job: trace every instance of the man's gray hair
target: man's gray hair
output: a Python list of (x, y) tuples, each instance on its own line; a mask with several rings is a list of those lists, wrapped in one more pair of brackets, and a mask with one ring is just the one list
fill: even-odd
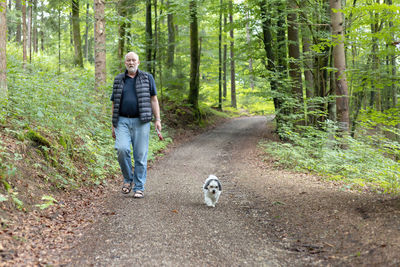
[(130, 51), (132, 52), (128, 52), (125, 56), (125, 60), (126, 60), (128, 55), (130, 54), (134, 54), (137, 58), (139, 61), (139, 57), (138, 54), (134, 53), (136, 52)]

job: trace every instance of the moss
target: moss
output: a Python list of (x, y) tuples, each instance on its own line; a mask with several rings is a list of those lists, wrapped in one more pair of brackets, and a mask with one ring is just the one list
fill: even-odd
[(37, 144), (37, 145), (42, 146), (51, 147), (51, 143), (44, 137), (38, 133), (32, 130), (29, 130), (26, 135), (27, 137), (28, 138)]

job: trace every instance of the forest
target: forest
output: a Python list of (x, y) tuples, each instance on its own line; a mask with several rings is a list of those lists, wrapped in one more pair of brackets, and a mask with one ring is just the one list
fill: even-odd
[[(175, 128), (184, 125), (206, 125), (216, 116), (264, 115), (273, 114), (276, 133), (280, 142), (261, 142), (260, 146), (286, 168), (316, 173), (329, 179), (345, 181), (349, 188), (396, 194), (400, 188), (400, 133), (398, 63), (400, 36), (399, 4), (392, 0), (315, 1), (291, 0), (222, 0), (218, 1), (198, 0), (156, 0), (72, 1), (0, 0), (0, 93), (1, 98), (0, 121), (0, 175), (3, 186), (0, 202), (10, 202), (21, 210), (29, 200), (17, 192), (21, 189), (15, 181), (19, 175), (37, 176), (54, 188), (76, 188), (85, 183), (100, 184), (118, 171), (113, 155), (113, 141), (110, 137), (111, 88), (114, 77), (125, 69), (123, 58), (128, 51), (135, 51), (140, 55), (141, 69), (155, 76), (163, 117), (167, 121), (165, 131), (168, 137), (164, 143), (151, 142), (150, 159), (171, 142)], [(51, 192), (43, 191), (44, 203), (39, 205), (52, 205)], [(23, 169), (30, 165), (30, 172)]]
[[(125, 70), (124, 56), (132, 50), (140, 56), (140, 69), (154, 75), (161, 112), (164, 141), (159, 140), (152, 122), (148, 162), (155, 162), (173, 150), (174, 145), (228, 121), (240, 126), (240, 119), (266, 120), (265, 136), (274, 136), (256, 141), (258, 151), (262, 151), (263, 160), (253, 161), (250, 153), (235, 158), (229, 154), (235, 145), (244, 147), (255, 138), (251, 129), (245, 137), (239, 133), (228, 135), (225, 145), (219, 138), (206, 139), (215, 159), (208, 165), (219, 163), (221, 168), (242, 166), (243, 176), (252, 177), (256, 168), (268, 170), (269, 179), (254, 179), (252, 185), (261, 196), (255, 198), (237, 177), (223, 177), (224, 189), (220, 211), (226, 218), (223, 225), (250, 237), (244, 239), (260, 249), (265, 245), (265, 232), (270, 232), (291, 253), (307, 253), (306, 261), (315, 256), (328, 266), (355, 266), (359, 263), (398, 263), (398, 222), (400, 182), (400, 110), (399, 102), (400, 0), (157, 0), (14, 0), (0, 0), (0, 259), (10, 266), (18, 265), (53, 266), (48, 258), (52, 248), (64, 252), (70, 239), (77, 240), (80, 229), (102, 217), (108, 220), (127, 218), (125, 226), (130, 223), (127, 213), (101, 207), (100, 200), (109, 199), (120, 205), (125, 202), (116, 198), (107, 186), (120, 182), (120, 170), (116, 159), (111, 129), (111, 95), (114, 78)], [(187, 214), (192, 214), (196, 223), (209, 222), (198, 214), (212, 214), (199, 206), (173, 206), (177, 200), (193, 199), (189, 192), (181, 198), (171, 198), (162, 191), (158, 196), (162, 201), (154, 200), (151, 190), (140, 211), (144, 216), (163, 214), (161, 222), (146, 223), (148, 235), (166, 232), (164, 241), (188, 241), (190, 233), (182, 238), (186, 228), (196, 226), (191, 222), (176, 227), (176, 217), (184, 224)], [(220, 242), (231, 258), (229, 252), (240, 239), (234, 238), (228, 242)], [(162, 186), (170, 191), (178, 188), (156, 176)], [(198, 164), (192, 174), (207, 163), (192, 158), (188, 164)], [(246, 255), (241, 259), (256, 262), (265, 258)], [(311, 190), (307, 183), (315, 183), (314, 175), (323, 182)], [(172, 167), (161, 171), (179, 180)], [(129, 228), (124, 238), (134, 240)], [(184, 170), (187, 163), (173, 162)], [(155, 231), (149, 227), (160, 224), (164, 226)], [(206, 219), (216, 221), (215, 212)], [(281, 181), (288, 183), (283, 191)], [(259, 254), (268, 250), (254, 249)], [(239, 252), (248, 253), (238, 245)], [(183, 183), (182, 187), (197, 186)], [(197, 148), (205, 144), (197, 141)]]

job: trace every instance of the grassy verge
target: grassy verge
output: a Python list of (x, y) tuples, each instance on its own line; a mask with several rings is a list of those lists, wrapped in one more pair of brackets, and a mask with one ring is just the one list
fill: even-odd
[[(260, 145), (269, 154), (277, 159), (276, 164), (298, 171), (308, 171), (316, 173), (331, 180), (338, 180), (346, 182), (348, 188), (353, 188), (363, 190), (370, 190), (387, 193), (400, 193), (400, 163), (396, 159), (396, 155), (399, 151), (393, 150), (394, 145), (386, 149), (384, 145), (377, 143), (378, 135), (364, 132), (355, 138), (349, 136), (341, 137), (335, 135), (337, 129), (332, 125), (326, 125), (325, 129), (319, 130), (309, 127), (304, 127), (299, 131), (294, 132), (288, 129), (284, 136), (290, 141), (284, 143), (280, 142), (261, 142)], [(360, 128), (359, 133), (364, 129)]]

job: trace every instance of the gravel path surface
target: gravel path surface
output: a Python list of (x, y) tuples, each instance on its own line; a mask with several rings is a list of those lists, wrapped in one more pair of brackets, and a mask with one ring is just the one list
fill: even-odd
[[(265, 134), (267, 118), (263, 117), (251, 117), (232, 120), (181, 145), (156, 162), (149, 172), (144, 199), (133, 199), (132, 194), (124, 196), (116, 189), (109, 198), (107, 216), (93, 226), (69, 255), (72, 260), (70, 266), (245, 266), (274, 266), (293, 265), (298, 261), (287, 252), (278, 248), (269, 237), (268, 220), (268, 213), (260, 211), (255, 215), (248, 210), (253, 203), (267, 201), (260, 195), (255, 195), (235, 182), (239, 170), (241, 177), (246, 176), (246, 167), (237, 168), (245, 163), (246, 153), (255, 149), (258, 141)], [(209, 174), (216, 174), (221, 179), (223, 191), (215, 209), (203, 205), (202, 184)]]

